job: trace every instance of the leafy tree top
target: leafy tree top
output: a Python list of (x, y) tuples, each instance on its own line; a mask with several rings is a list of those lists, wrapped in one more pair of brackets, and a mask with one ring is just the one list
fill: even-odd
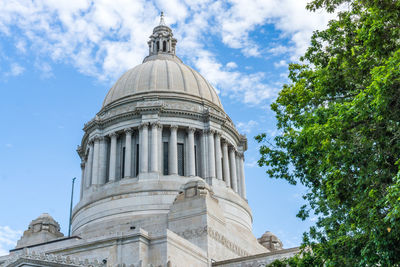
[(329, 12), (338, 12), (338, 17), (330, 22), (326, 30), (314, 32), (310, 46), (298, 64), (290, 64), (289, 69), (290, 84), (285, 85), (271, 108), (276, 113), (277, 125), (281, 132), (271, 145), (265, 133), (255, 137), (261, 143), (259, 165), (266, 166), (268, 175), (273, 178), (282, 178), (293, 184), (300, 182), (310, 190), (303, 197), (309, 202), (299, 210), (298, 217), (306, 220), (311, 210), (320, 218), (304, 237), (304, 244), (313, 247), (313, 257), (327, 266), (392, 266), (400, 263), (400, 175), (399, 171), (400, 145), (400, 1), (378, 0), (316, 0), (306, 5), (309, 10), (325, 9)]

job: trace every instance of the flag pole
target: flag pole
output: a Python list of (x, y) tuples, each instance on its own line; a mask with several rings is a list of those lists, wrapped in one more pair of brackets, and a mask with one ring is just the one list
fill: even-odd
[(70, 209), (69, 224), (68, 233), (68, 237), (70, 237), (71, 229), (72, 212), (73, 201), (74, 185), (74, 183), (76, 178), (75, 176), (72, 180), (72, 187), (71, 194)]

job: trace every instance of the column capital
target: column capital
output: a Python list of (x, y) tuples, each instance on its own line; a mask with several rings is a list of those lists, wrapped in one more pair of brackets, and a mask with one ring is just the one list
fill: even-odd
[(205, 129), (202, 131), (206, 134), (215, 134), (216, 132), (216, 130), (212, 129), (208, 128), (210, 129)]
[(188, 132), (193, 133), (195, 133), (197, 129), (193, 127), (188, 127)]
[(109, 138), (118, 137), (118, 133), (116, 132), (112, 132), (114, 133), (111, 133), (107, 136), (111, 137)]
[(125, 128), (124, 131), (126, 134), (132, 134), (133, 133), (133, 129), (131, 128)]
[(139, 125), (139, 129), (146, 128), (148, 128), (149, 123), (147, 122), (143, 122)]
[(214, 130), (214, 132), (217, 136), (221, 137), (222, 135), (221, 131), (217, 130)]
[(235, 154), (237, 152), (236, 148), (232, 145), (229, 146), (229, 151), (231, 152), (232, 150)]
[(178, 128), (178, 126), (176, 125), (170, 125), (171, 130), (177, 130)]
[(82, 161), (80, 165), (81, 169), (84, 169), (85, 167), (85, 161)]
[(237, 152), (238, 157), (240, 158), (244, 158), (244, 153), (242, 152)]
[(101, 139), (105, 137), (98, 135), (96, 135), (94, 136), (90, 139), (94, 142), (99, 142), (101, 140), (103, 140)]
[(154, 128), (162, 128), (162, 124), (161, 124), (157, 121), (153, 121), (155, 122), (151, 122), (150, 125)]

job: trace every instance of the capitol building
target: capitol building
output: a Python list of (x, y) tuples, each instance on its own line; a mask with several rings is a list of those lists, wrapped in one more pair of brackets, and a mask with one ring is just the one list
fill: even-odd
[(246, 185), (244, 167), (244, 153), (247, 148), (247, 138), (238, 132), (234, 124), (225, 111), (215, 90), (205, 78), (181, 61), (176, 55), (177, 41), (161, 15), (160, 24), (155, 27), (148, 42), (149, 52), (141, 64), (129, 70), (119, 78), (106, 95), (101, 109), (94, 118), (84, 125), (84, 134), (77, 151), (81, 159), (82, 177), (80, 187), (80, 200), (72, 210), (71, 235), (66, 237), (61, 233), (59, 224), (48, 214), (42, 214), (31, 223), (9, 255), (0, 257), (0, 267), (23, 266), (96, 266), (140, 267), (241, 266), (264, 266), (276, 259), (290, 257), (299, 252), (299, 248), (283, 249), (281, 241), (273, 234), (268, 232), (258, 239), (252, 233), (252, 213), (246, 198)]

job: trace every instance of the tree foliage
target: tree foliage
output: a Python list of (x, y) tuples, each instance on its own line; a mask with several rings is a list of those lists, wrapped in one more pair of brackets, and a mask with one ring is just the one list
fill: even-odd
[[(315, 0), (306, 6), (311, 12), (322, 8), (330, 12), (338, 11), (338, 17), (330, 22), (326, 30), (314, 32), (310, 46), (300, 62), (289, 66), (290, 84), (284, 85), (277, 99), (271, 106), (276, 115), (277, 125), (281, 132), (270, 144), (265, 133), (255, 137), (261, 143), (259, 165), (268, 166), (267, 171), (270, 177), (286, 179), (291, 184), (301, 183), (309, 189), (304, 196), (308, 204), (300, 209), (298, 217), (305, 220), (312, 210), (318, 217), (318, 222), (304, 236), (303, 246), (311, 246), (313, 253), (306, 256), (305, 260), (315, 260), (315, 266), (400, 266), (400, 174), (399, 170), (400, 156), (400, 0)], [(296, 263), (292, 262), (289, 266), (302, 266), (300, 257)]]

